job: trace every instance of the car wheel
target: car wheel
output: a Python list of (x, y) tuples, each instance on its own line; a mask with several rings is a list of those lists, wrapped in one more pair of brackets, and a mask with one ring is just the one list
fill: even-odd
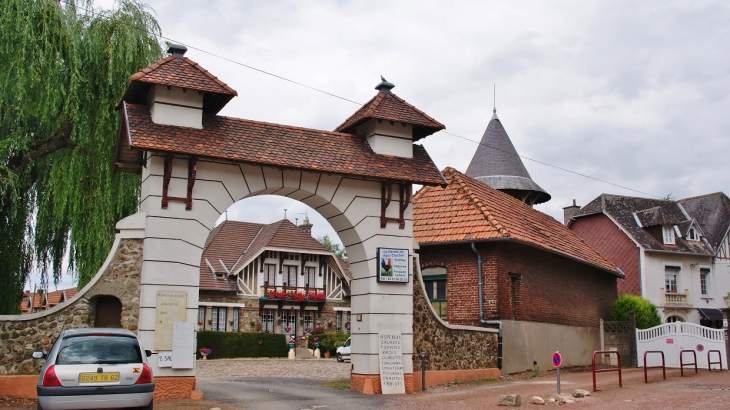
[(341, 353), (337, 353), (337, 354), (336, 358), (338, 362), (344, 362), (344, 361), (343, 357)]

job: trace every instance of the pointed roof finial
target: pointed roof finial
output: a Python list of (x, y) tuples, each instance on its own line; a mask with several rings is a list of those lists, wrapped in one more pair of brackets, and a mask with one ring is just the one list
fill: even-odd
[(492, 120), (499, 119), (496, 113), (496, 83), (494, 83), (493, 96), (493, 115), (491, 119)]

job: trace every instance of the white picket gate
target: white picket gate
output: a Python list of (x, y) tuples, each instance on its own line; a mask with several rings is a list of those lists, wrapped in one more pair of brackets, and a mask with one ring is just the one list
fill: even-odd
[[(639, 368), (644, 366), (644, 352), (649, 351), (664, 351), (665, 363), (666, 367), (680, 368), (680, 350), (686, 350), (695, 351), (698, 369), (707, 369), (708, 361), (708, 352), (712, 350), (719, 351), (723, 369), (728, 370), (724, 331), (720, 329), (713, 329), (690, 323), (677, 322), (660, 325), (646, 330), (636, 330), (638, 361)], [(661, 365), (661, 358), (659, 354), (649, 354), (647, 358), (648, 366), (654, 366)], [(694, 359), (692, 353), (684, 353), (683, 358), (684, 363), (691, 363)], [(717, 362), (719, 357), (714, 351), (710, 357), (710, 361)], [(719, 364), (713, 364), (712, 369), (719, 369)]]

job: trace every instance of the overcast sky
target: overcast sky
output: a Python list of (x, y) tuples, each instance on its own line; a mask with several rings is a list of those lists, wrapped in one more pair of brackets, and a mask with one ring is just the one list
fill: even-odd
[[(582, 206), (602, 193), (680, 198), (728, 190), (730, 143), (730, 1), (319, 1), (149, 0), (165, 36), (189, 46), (188, 56), (239, 92), (223, 110), (222, 115), (331, 131), (360, 106), (287, 82), (205, 53), (209, 52), (363, 104), (375, 95), (381, 74), (396, 86), (393, 92), (445, 125), (446, 131), (479, 142), (492, 114), (494, 82), (498, 115), (520, 155), (642, 192), (624, 189), (523, 159), (533, 179), (552, 196), (552, 200), (535, 208), (562, 221), (562, 208), (575, 200)], [(440, 170), (449, 165), (464, 173), (478, 145), (439, 131), (422, 142)], [(259, 198), (242, 202), (229, 212), (229, 218), (270, 223), (296, 213), (305, 212), (306, 206), (284, 199)], [(319, 214), (308, 211), (317, 236), (328, 233)], [(108, 7), (113, 1), (97, 0), (95, 6)]]

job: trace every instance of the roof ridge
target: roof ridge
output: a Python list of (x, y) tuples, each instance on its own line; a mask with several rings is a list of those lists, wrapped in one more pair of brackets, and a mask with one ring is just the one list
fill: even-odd
[(444, 171), (445, 175), (447, 172), (452, 178), (452, 182), (456, 181), (458, 185), (465, 193), (474, 204), (477, 209), (483, 214), (485, 218), (498, 232), (498, 233), (504, 237), (511, 237), (510, 233), (507, 228), (497, 221), (484, 204), (476, 196), (468, 185), (461, 178), (461, 173), (453, 168), (447, 167)]
[[(374, 113), (375, 109), (382, 99), (384, 97), (380, 96), (386, 94), (383, 92), (379, 92), (364, 104), (357, 110), (336, 127), (333, 132), (342, 132), (337, 130), (344, 128), (354, 118), (361, 113), (364, 115), (371, 115)], [(373, 107), (371, 104), (380, 97), (380, 101)]]
[[(277, 127), (296, 130), (310, 131), (319, 132), (327, 134), (335, 134), (351, 138), (361, 138), (357, 136), (349, 133), (334, 131), (322, 130), (314, 128), (309, 128), (298, 126), (261, 121), (253, 120), (249, 119), (226, 116), (219, 115), (215, 114), (204, 114), (204, 116), (208, 116), (212, 118), (221, 119), (227, 119), (233, 121), (242, 122), (252, 124), (258, 124)], [(143, 105), (135, 104), (131, 104), (133, 105), (143, 107)]]

